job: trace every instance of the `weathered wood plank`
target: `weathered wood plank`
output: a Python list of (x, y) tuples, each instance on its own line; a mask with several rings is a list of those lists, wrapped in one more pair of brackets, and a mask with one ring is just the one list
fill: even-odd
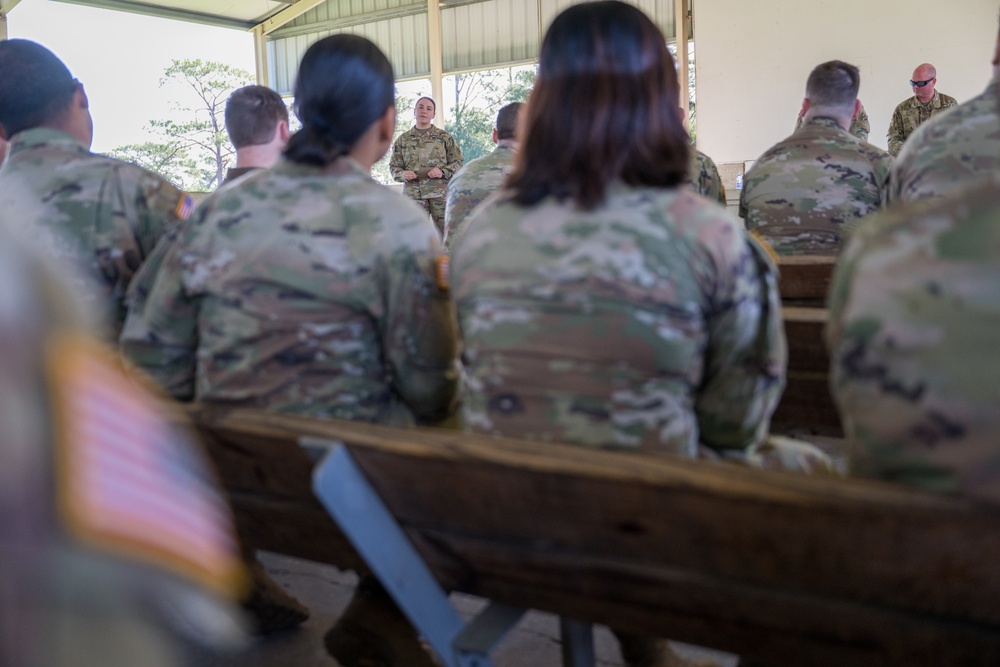
[(824, 330), (829, 312), (824, 308), (784, 306), (782, 313), (788, 349), (787, 386), (771, 421), (775, 432), (804, 431), (839, 437), (844, 435), (838, 410), (830, 392), (828, 377), (830, 362), (824, 339)]
[(779, 292), (784, 302), (804, 302), (819, 307), (824, 306), (837, 257), (827, 256), (782, 256), (777, 263), (779, 270)]

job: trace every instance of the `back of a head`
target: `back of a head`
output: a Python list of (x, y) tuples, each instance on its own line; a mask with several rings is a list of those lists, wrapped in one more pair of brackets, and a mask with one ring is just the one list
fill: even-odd
[(268, 87), (259, 85), (248, 85), (234, 91), (227, 100), (225, 111), (225, 126), (231, 142), (238, 149), (246, 146), (268, 144), (273, 138), (278, 125), (282, 121), (288, 122), (288, 110), (280, 95)]
[(363, 37), (349, 34), (336, 34), (313, 43), (303, 57), (296, 80), (294, 109), (303, 127), (292, 136), (284, 152), (289, 160), (299, 163), (324, 166), (347, 154), (358, 140), (390, 108), (394, 108), (394, 77), (391, 63), (377, 46)]
[(519, 115), (524, 104), (520, 102), (514, 102), (508, 104), (501, 108), (498, 114), (496, 122), (497, 140), (507, 140), (516, 138)]
[(586, 210), (603, 203), (607, 185), (618, 178), (630, 185), (669, 187), (685, 182), (688, 173), (689, 138), (677, 114), (679, 88), (674, 64), (660, 30), (637, 7), (614, 0), (573, 5), (556, 17), (543, 40), (536, 83), (525, 112), (518, 164), (509, 181), (518, 203), (529, 206), (550, 195), (562, 200), (569, 198)]
[(46, 48), (32, 41), (21, 39), (0, 40), (0, 122), (9, 138), (20, 132), (49, 123), (58, 118), (70, 105), (77, 83), (62, 61)]
[(843, 61), (833, 60), (822, 64), (813, 69), (808, 78), (806, 86), (806, 96), (809, 100), (811, 107), (825, 109), (847, 113), (853, 113), (853, 108), (858, 95), (860, 84), (860, 74), (857, 67)]

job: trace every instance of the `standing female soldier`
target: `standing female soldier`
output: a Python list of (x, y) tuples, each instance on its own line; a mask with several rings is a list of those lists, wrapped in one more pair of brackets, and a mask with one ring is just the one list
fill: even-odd
[(397, 181), (404, 182), (403, 194), (415, 200), (430, 213), (440, 235), (443, 235), (445, 207), (449, 179), (463, 166), (464, 158), (453, 137), (447, 132), (430, 124), (436, 113), (436, 104), (430, 97), (420, 97), (415, 106), (415, 126), (400, 136), (393, 145), (390, 167), (393, 178)]
[[(295, 109), (303, 128), (290, 139), (281, 162), (271, 169), (249, 175), (209, 197), (163, 256), (160, 270), (143, 274), (122, 337), (122, 349), (180, 399), (269, 408), (277, 411), (399, 425), (444, 418), (453, 408), (457, 390), (457, 333), (439, 238), (426, 215), (414, 203), (371, 180), (369, 169), (388, 149), (395, 127), (394, 78), (390, 62), (374, 44), (358, 36), (337, 34), (314, 43), (303, 57), (296, 82)], [(346, 617), (328, 640), (328, 647), (345, 667), (370, 659), (392, 665), (432, 665), (410, 628), (377, 585), (365, 580)], [(363, 645), (365, 629), (355, 619), (374, 616), (381, 631), (395, 636)], [(371, 647), (377, 656), (362, 654)]]
[[(678, 81), (662, 32), (638, 9), (622, 2), (606, 1), (574, 5), (555, 18), (543, 41), (536, 84), (522, 117), (523, 143), (506, 192), (477, 209), (452, 250), (453, 288), (465, 341), (470, 386), (463, 408), (467, 427), (488, 433), (694, 457), (702, 450), (737, 458), (763, 441), (784, 382), (785, 354), (773, 265), (748, 239), (740, 222), (716, 204), (694, 194), (686, 184), (689, 167), (689, 140), (678, 115)], [(618, 633), (628, 666), (678, 665), (664, 642)]]

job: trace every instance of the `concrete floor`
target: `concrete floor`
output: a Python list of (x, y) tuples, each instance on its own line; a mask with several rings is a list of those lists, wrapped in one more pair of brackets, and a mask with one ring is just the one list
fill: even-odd
[[(312, 610), (312, 617), (299, 629), (259, 639), (237, 655), (199, 659), (192, 667), (338, 667), (338, 663), (324, 652), (322, 637), (348, 604), (357, 581), (356, 575), (315, 563), (269, 553), (260, 553), (261, 560), (275, 579)], [(534, 611), (528, 613), (492, 657), (496, 667), (557, 667), (561, 665), (561, 649), (557, 616)], [(595, 648), (598, 667), (624, 667), (616, 641), (608, 629), (599, 626), (595, 630)], [(720, 667), (736, 667), (737, 656), (674, 643), (676, 650), (686, 657), (714, 659)], [(471, 618), (485, 605), (485, 600), (461, 594), (453, 594), (450, 599), (464, 618)]]

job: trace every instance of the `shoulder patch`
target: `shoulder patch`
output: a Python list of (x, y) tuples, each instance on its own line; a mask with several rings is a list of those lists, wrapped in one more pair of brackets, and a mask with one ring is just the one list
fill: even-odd
[(443, 254), (438, 256), (435, 262), (435, 277), (438, 288), (441, 292), (446, 292), (450, 290), (450, 260), (448, 256)]
[(174, 213), (180, 220), (184, 220), (188, 219), (195, 209), (195, 203), (193, 198), (189, 193), (182, 192)]
[(153, 393), (147, 392), (123, 372), (116, 357), (93, 340), (78, 334), (56, 337), (49, 346), (46, 366), (52, 396), (57, 473), (56, 497), (60, 520), (74, 538), (102, 551), (146, 562), (194, 581), (226, 596), (237, 597), (244, 582), (244, 570), (238, 557), (232, 517), (200, 450), (167, 415)]

